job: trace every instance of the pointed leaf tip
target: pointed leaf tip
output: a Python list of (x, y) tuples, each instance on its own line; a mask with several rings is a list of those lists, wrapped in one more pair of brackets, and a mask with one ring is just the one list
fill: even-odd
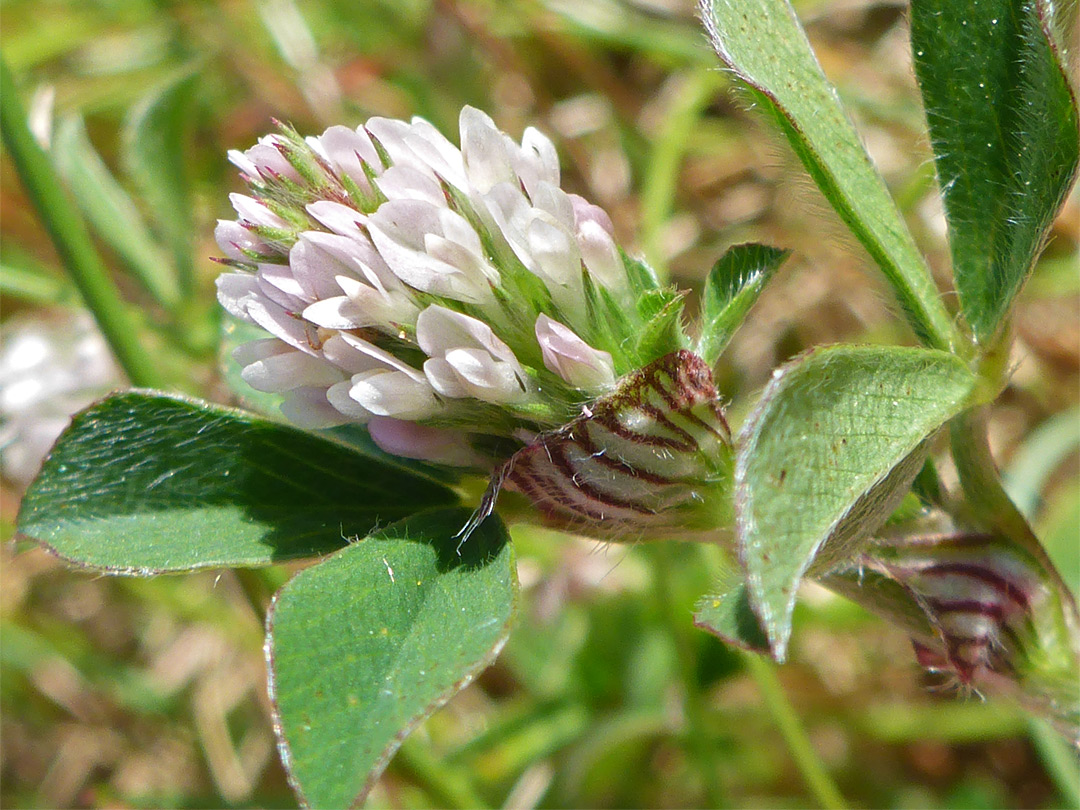
[(910, 485), (921, 464), (925, 440), (964, 408), (976, 383), (972, 374), (955, 356), (942, 352), (911, 348), (837, 346), (811, 352), (778, 370), (736, 441), (735, 498), (737, 544), (747, 583), (750, 603), (766, 633), (774, 657), (784, 658), (798, 584), (806, 573), (825, 572), (856, 554), (867, 535), (885, 520)]

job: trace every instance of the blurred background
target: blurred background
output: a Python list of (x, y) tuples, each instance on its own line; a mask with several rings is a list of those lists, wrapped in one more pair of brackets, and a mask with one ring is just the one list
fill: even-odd
[[(483, 108), (514, 137), (533, 124), (554, 138), (563, 160), (563, 185), (609, 210), (622, 243), (683, 287), (696, 288), (727, 245), (753, 239), (795, 249), (722, 360), (717, 376), (736, 426), (775, 366), (812, 344), (913, 341), (870, 262), (812, 186), (780, 136), (730, 87), (687, 0), (4, 0), (0, 43), (36, 132), (85, 217), (145, 340), (177, 390), (235, 403), (220, 345), (231, 338), (214, 302), (215, 219), (232, 216), (227, 194), (242, 187), (224, 152), (248, 147), (280, 119), (307, 134), (374, 116), (425, 116), (456, 141), (458, 111), (465, 103)], [(720, 752), (724, 798), (732, 807), (811, 807), (813, 803), (739, 655), (690, 625), (693, 603), (709, 586), (689, 548), (675, 581), (686, 610), (672, 628), (640, 549), (586, 542), (536, 529), (515, 529), (524, 597), (517, 630), (496, 664), (415, 733), (417, 752), (392, 763), (368, 806), (423, 807), (442, 802), (425, 790), (420, 764), (429, 756), (464, 775), (494, 807), (694, 807), (706, 801), (700, 775), (684, 757), (676, 637), (682, 632), (698, 654), (697, 676)], [(21, 540), (0, 545), (0, 803), (9, 807), (286, 807), (295, 805), (274, 747), (267, 705), (261, 629), (248, 584), (226, 571), (135, 580), (80, 573)], [(853, 806), (980, 808), (1076, 806), (1075, 761), (1046, 730), (1007, 705), (943, 690), (920, 674), (904, 635), (828, 592), (807, 586), (797, 613), (791, 660), (779, 675), (816, 748)], [(70, 412), (126, 383), (59, 261), (5, 153), (0, 168), (2, 539), (10, 540), (21, 493)], [(1080, 207), (1074, 193), (1018, 306), (1013, 380), (995, 412), (991, 439), (1012, 491), (1075, 585), (1080, 575), (1080, 282), (1076, 265)], [(903, 4), (883, 0), (796, 3), (819, 54), (945, 289), (948, 271), (945, 231), (909, 56)], [(282, 565), (267, 576), (280, 585), (294, 569)]]

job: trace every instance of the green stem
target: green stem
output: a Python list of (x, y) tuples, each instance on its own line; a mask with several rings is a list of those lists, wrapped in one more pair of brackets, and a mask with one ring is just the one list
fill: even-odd
[(489, 803), (481, 798), (468, 778), (465, 770), (448, 766), (431, 752), (423, 742), (414, 736), (409, 736), (402, 744), (394, 760), (395, 766), (406, 773), (430, 795), (436, 806), (459, 810), (488, 807)]
[(73, 204), (67, 197), (49, 160), (28, 129), (26, 115), (19, 98), (14, 80), (5, 60), (0, 57), (0, 133), (29, 196), (84, 301), (97, 320), (105, 337), (131, 382), (141, 387), (165, 387), (166, 381), (159, 369), (159, 364), (141, 344), (141, 331), (136, 320), (121, 298), (105, 266), (92, 243), (84, 222)]
[(709, 805), (719, 807), (725, 806), (724, 791), (720, 778), (715, 746), (711, 738), (706, 720), (706, 709), (697, 672), (697, 656), (689, 634), (695, 632), (685, 607), (675, 597), (672, 568), (676, 547), (669, 543), (657, 543), (649, 548), (653, 553), (656, 597), (669, 633), (675, 644), (680, 677), (682, 682), (686, 723), (685, 743), (689, 755), (695, 760), (703, 781)]
[(819, 806), (832, 810), (843, 810), (846, 806), (840, 793), (814, 749), (791, 703), (787, 700), (772, 663), (755, 654), (746, 653), (743, 658), (757, 684), (766, 707), (776, 723), (800, 773), (806, 782)]

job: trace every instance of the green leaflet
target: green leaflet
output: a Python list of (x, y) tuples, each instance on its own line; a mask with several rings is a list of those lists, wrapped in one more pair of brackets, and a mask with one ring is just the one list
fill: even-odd
[(965, 407), (976, 380), (960, 360), (943, 352), (911, 348), (838, 346), (810, 352), (777, 371), (736, 441), (735, 496), (737, 545), (749, 587), (749, 598), (778, 660), (784, 657), (798, 585), (805, 573), (823, 573), (853, 557), (865, 536), (887, 518), (907, 490), (922, 463), (925, 440)]
[(508, 636), (516, 605), (517, 583), (514, 555), (505, 528), (497, 518), (488, 518), (459, 549), (455, 534), (470, 516), (466, 509), (422, 513), (355, 543), (294, 577), (277, 595), (268, 618), (270, 686), (285, 765), (302, 800), (310, 807), (347, 807), (361, 802), (403, 740), (415, 727), (490, 664)]
[(950, 0), (914, 0), (911, 11), (912, 38), (915, 66), (923, 97), (949, 226), (953, 271), (962, 309), (978, 340), (991, 342), (1006, 318), (1015, 295), (1030, 273), (1050, 226), (1075, 177), (1080, 149), (1076, 104), (1049, 29), (1051, 6), (1042, 0), (983, 0), (974, 4)]
[(740, 0), (706, 0), (704, 18), (714, 45), (722, 60), (755, 91), (756, 100), (773, 112), (794, 149), (829, 202), (882, 269), (892, 286), (915, 331), (926, 344), (945, 350), (957, 342), (955, 329), (929, 272), (880, 175), (875, 170), (858, 135), (816, 59), (805, 33), (787, 0), (760, 0), (751, 4)]
[(251, 566), (325, 553), (342, 547), (350, 537), (362, 536), (376, 525), (404, 517), (426, 507), (454, 504), (457, 496), (439, 483), (308, 433), (246, 413), (195, 400), (133, 390), (107, 398), (77, 415), (59, 440), (23, 500), (16, 530), (38, 541), (69, 561), (114, 572), (144, 574), (222, 566)]
[(731, 247), (715, 264), (706, 281), (702, 303), (702, 330), (695, 352), (710, 366), (714, 365), (768, 281), (789, 255), (790, 251), (759, 244), (745, 244)]

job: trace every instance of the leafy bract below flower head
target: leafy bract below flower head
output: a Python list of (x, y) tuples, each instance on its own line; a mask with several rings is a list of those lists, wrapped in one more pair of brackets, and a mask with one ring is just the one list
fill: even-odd
[(535, 438), (572, 422), (588, 404), (614, 392), (623, 376), (685, 347), (679, 294), (659, 287), (651, 270), (618, 250), (607, 214), (580, 197), (561, 191), (558, 159), (552, 143), (536, 129), (526, 130), (520, 144), (496, 128), (488, 115), (467, 106), (460, 115), (460, 150), (422, 118), (410, 122), (373, 118), (355, 130), (335, 125), (318, 137), (303, 138), (289, 128), (263, 138), (246, 152), (230, 152), (251, 192), (231, 195), (238, 219), (219, 221), (215, 236), (233, 271), (218, 278), (219, 300), (228, 311), (265, 329), (271, 336), (236, 350), (244, 378), (256, 389), (284, 394), (283, 413), (306, 428), (366, 423), (375, 442), (394, 454), (490, 470)]

